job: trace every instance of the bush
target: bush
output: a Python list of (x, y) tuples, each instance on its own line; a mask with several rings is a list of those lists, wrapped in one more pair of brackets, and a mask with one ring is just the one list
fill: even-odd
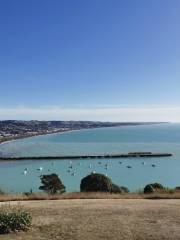
[(116, 185), (117, 184), (112, 183), (111, 190), (112, 193), (122, 193), (123, 192), (120, 186)]
[(127, 187), (123, 186), (119, 187), (121, 188), (122, 192), (127, 193), (129, 193), (129, 189)]
[(115, 184), (111, 181), (111, 179), (106, 176), (102, 174), (94, 173), (96, 174), (92, 173), (91, 174), (85, 177), (81, 180), (80, 188), (81, 192), (103, 192), (118, 193), (122, 193), (129, 192), (129, 190), (125, 187), (121, 187)]
[(173, 194), (177, 191), (175, 189), (171, 188), (167, 188), (166, 190), (169, 194)]
[(144, 193), (147, 194), (156, 192), (161, 191), (166, 189), (159, 183), (153, 183), (151, 184), (146, 185), (144, 189)]
[(123, 186), (119, 186), (113, 183), (112, 184), (111, 189), (111, 193), (129, 193), (129, 189), (128, 188)]
[(65, 187), (62, 182), (58, 176), (59, 175), (52, 173), (54, 174), (47, 175), (43, 175), (39, 178), (41, 178), (41, 182), (43, 185), (39, 187), (39, 189), (51, 194), (62, 193), (66, 192), (65, 191)]
[(28, 197), (29, 196), (33, 195), (33, 192), (31, 188), (29, 192), (24, 192), (23, 194)]
[(0, 234), (3, 234), (18, 231), (24, 231), (28, 229), (30, 227), (32, 220), (31, 214), (24, 210), (19, 208), (2, 207), (0, 210)]
[(175, 191), (180, 191), (180, 186), (176, 186), (178, 187), (175, 187)]
[(5, 193), (1, 188), (0, 191), (0, 195), (4, 195)]
[(151, 184), (149, 184), (145, 186), (144, 191), (145, 194), (153, 193), (155, 191)]
[(111, 179), (102, 174), (95, 174), (91, 173), (91, 174), (87, 176), (81, 180), (80, 188), (82, 192), (98, 192), (96, 191), (105, 192), (111, 192), (111, 188), (112, 184)]
[(163, 190), (164, 188), (162, 184), (158, 183), (154, 183), (152, 184), (151, 184), (153, 188), (159, 190), (157, 189), (161, 190), (159, 189)]

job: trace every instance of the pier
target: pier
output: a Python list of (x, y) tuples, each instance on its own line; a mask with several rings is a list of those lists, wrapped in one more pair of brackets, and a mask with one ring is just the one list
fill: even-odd
[(109, 158), (114, 158), (112, 159), (119, 158), (139, 158), (137, 157), (145, 158), (149, 158), (170, 157), (174, 155), (171, 153), (161, 153), (143, 152), (130, 152), (128, 153), (109, 154), (103, 154), (81, 155), (77, 155), (51, 156), (33, 156), (15, 157), (6, 157), (2, 156), (0, 157), (0, 161), (8, 160), (12, 161), (19, 160), (60, 160), (77, 159), (88, 159)]

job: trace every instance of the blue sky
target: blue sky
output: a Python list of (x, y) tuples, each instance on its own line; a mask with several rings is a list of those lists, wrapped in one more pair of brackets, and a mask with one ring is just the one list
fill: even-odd
[[(158, 120), (156, 110), (173, 109), (174, 119), (166, 114), (163, 119), (176, 121), (180, 119), (180, 115), (177, 111), (180, 105), (180, 13), (180, 0), (174, 0), (79, 0), (33, 0), (29, 1), (19, 0), (1, 0), (0, 6), (0, 118), (34, 119), (67, 119), (115, 120), (124, 121), (141, 119), (146, 120), (147, 114), (144, 110), (150, 109), (151, 120)], [(123, 112), (124, 108), (132, 112), (134, 117), (130, 117)], [(92, 108), (98, 112), (105, 111), (104, 115), (92, 114)], [(70, 111), (71, 115), (66, 115), (63, 111)], [(137, 112), (143, 109), (143, 114)], [(44, 116), (41, 111), (47, 111)], [(57, 111), (53, 115), (51, 111)], [(118, 117), (112, 117), (117, 113)]]

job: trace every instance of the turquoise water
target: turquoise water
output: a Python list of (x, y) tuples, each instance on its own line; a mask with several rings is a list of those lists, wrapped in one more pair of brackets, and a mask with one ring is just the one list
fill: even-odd
[[(35, 137), (14, 141), (0, 145), (0, 155), (11, 156), (57, 155), (109, 153), (114, 153), (136, 151), (169, 152), (174, 154), (173, 157), (163, 158), (151, 158), (145, 159), (141, 158), (123, 159), (102, 159), (93, 160), (89, 159), (85, 160), (72, 160), (72, 169), (68, 167), (70, 166), (70, 160), (58, 161), (46, 160), (42, 161), (32, 160), (33, 161), (0, 162), (0, 187), (10, 192), (22, 192), (32, 190), (37, 192), (40, 185), (40, 180), (39, 175), (44, 174), (57, 173), (60, 177), (66, 187), (67, 191), (79, 191), (80, 179), (93, 171), (106, 174), (117, 184), (126, 186), (133, 191), (143, 188), (144, 185), (151, 182), (159, 182), (167, 186), (172, 187), (180, 185), (180, 124), (159, 124), (157, 125), (106, 128), (85, 130), (69, 132), (61, 134), (55, 134)], [(28, 174), (24, 175), (24, 168), (28, 168), (27, 173)], [(155, 168), (151, 167), (153, 163), (157, 166)], [(42, 167), (42, 172), (36, 169)], [(107, 170), (104, 164), (108, 164)], [(126, 168), (129, 164), (132, 168)]]

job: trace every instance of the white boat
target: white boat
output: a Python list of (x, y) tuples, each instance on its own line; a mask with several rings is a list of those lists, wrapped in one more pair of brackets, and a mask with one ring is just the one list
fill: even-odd
[(40, 167), (36, 170), (41, 171), (43, 170), (43, 167)]

